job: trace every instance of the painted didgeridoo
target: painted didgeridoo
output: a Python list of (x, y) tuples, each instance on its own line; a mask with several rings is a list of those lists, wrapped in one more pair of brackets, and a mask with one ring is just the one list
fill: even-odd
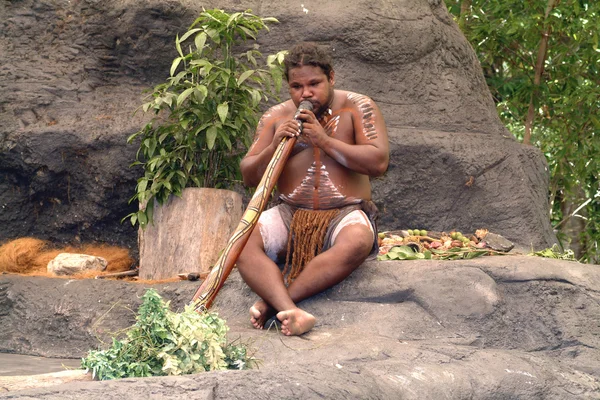
[[(194, 295), (191, 302), (197, 312), (204, 312), (210, 307), (214, 299), (232, 270), (240, 254), (248, 240), (261, 214), (265, 207), (297, 139), (293, 137), (284, 137), (278, 146), (263, 175), (249, 204), (244, 213), (240, 222), (230, 238), (211, 271)], [(299, 105), (296, 117), (301, 109), (313, 110), (312, 102), (303, 101)]]

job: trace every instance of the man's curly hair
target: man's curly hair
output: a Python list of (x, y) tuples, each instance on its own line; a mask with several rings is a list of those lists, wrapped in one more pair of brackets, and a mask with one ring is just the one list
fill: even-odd
[(298, 67), (309, 65), (321, 68), (328, 78), (333, 68), (332, 58), (328, 51), (315, 43), (309, 42), (304, 42), (296, 45), (287, 53), (284, 59), (284, 71), (286, 80), (289, 80), (289, 70)]

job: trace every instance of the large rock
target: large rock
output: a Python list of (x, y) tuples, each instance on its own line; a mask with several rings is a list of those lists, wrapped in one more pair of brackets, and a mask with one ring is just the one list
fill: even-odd
[[(46, 399), (83, 398), (107, 400), (120, 398), (279, 399), (595, 399), (600, 391), (600, 268), (596, 266), (524, 256), (504, 256), (462, 261), (407, 261), (367, 262), (341, 284), (300, 305), (318, 318), (315, 328), (303, 337), (284, 337), (275, 325), (266, 332), (252, 329), (247, 311), (256, 298), (234, 270), (212, 306), (229, 323), (231, 338), (251, 342), (261, 363), (259, 370), (210, 372), (184, 377), (134, 379), (97, 383), (76, 383), (9, 394), (12, 399), (42, 398)], [(103, 341), (108, 344), (113, 334), (134, 323), (134, 311), (148, 285), (96, 280), (69, 281), (46, 278), (35, 279), (7, 275), (0, 278), (0, 351), (59, 357), (80, 357)], [(189, 301), (198, 284), (191, 281), (152, 285), (178, 310)]]
[(106, 270), (108, 264), (106, 259), (101, 257), (83, 254), (60, 253), (47, 264), (47, 271), (55, 275), (72, 275), (90, 270), (101, 271)]
[(469, 231), (485, 227), (523, 246), (546, 247), (555, 241), (547, 215), (547, 168), (542, 154), (534, 148), (518, 144), (500, 122), (474, 52), (449, 15), (442, 0), (385, 0), (284, 2), (272, 0), (171, 1), (95, 0), (70, 1), (49, 0), (4, 2), (0, 8), (0, 144), (0, 240), (28, 235), (55, 240), (98, 240), (135, 246), (135, 229), (118, 221), (137, 206), (127, 204), (139, 172), (128, 168), (136, 149), (125, 145), (125, 138), (141, 126), (141, 118), (131, 116), (140, 103), (142, 90), (164, 80), (175, 55), (174, 35), (185, 30), (204, 6), (240, 11), (250, 8), (260, 15), (277, 17), (281, 22), (260, 38), (263, 53), (275, 52), (301, 40), (318, 41), (331, 47), (335, 56), (338, 87), (371, 95), (381, 107), (389, 128), (392, 156), (390, 169), (385, 177), (374, 181), (375, 199), (382, 211), (381, 228), (420, 228)]

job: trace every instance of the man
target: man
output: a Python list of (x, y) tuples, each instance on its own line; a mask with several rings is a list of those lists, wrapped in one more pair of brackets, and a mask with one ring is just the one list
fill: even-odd
[[(360, 94), (334, 89), (335, 76), (330, 55), (314, 44), (304, 42), (291, 49), (284, 60), (285, 73), (291, 99), (273, 107), (263, 115), (258, 125), (254, 142), (240, 165), (245, 185), (257, 186), (278, 145), (284, 137), (296, 137), (297, 141), (277, 183), (281, 204), (264, 212), (240, 256), (237, 263), (240, 274), (253, 291), (262, 299), (250, 308), (251, 321), (255, 328), (262, 329), (267, 321), (275, 315), (281, 322), (282, 333), (286, 335), (300, 335), (312, 329), (316, 317), (297, 307), (299, 302), (329, 288), (345, 279), (370, 255), (377, 252), (377, 234), (373, 219), (376, 209), (371, 201), (371, 188), (369, 178), (385, 174), (389, 160), (389, 147), (386, 127), (380, 111), (371, 99)], [(301, 101), (311, 101), (314, 110), (303, 110), (294, 118)], [(287, 262), (283, 274), (276, 262)]]

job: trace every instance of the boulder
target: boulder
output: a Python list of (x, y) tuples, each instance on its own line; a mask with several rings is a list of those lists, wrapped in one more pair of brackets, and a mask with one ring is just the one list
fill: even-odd
[(141, 171), (128, 168), (134, 159), (136, 148), (125, 144), (126, 138), (142, 126), (141, 116), (131, 117), (142, 102), (142, 91), (166, 79), (172, 59), (177, 56), (174, 46), (175, 34), (184, 32), (202, 9), (216, 7), (231, 11), (251, 9), (260, 16), (274, 16), (281, 22), (259, 38), (260, 50), (265, 54), (287, 48), (296, 41), (309, 40), (331, 47), (336, 65), (336, 87), (370, 95), (379, 105), (387, 122), (391, 145), (391, 165), (385, 177), (373, 180), (374, 198), (381, 210), (381, 229), (416, 228), (469, 231), (484, 227), (523, 247), (546, 248), (556, 241), (548, 219), (548, 169), (543, 155), (536, 148), (519, 144), (501, 123), (475, 54), (440, 0), (387, 0), (329, 1), (305, 0), (301, 3), (266, 0), (230, 0), (195, 2), (184, 0), (42, 1), (25, 0), (5, 3), (0, 11), (0, 89), (4, 94), (0, 102), (0, 241), (29, 235), (60, 241), (100, 241), (136, 247), (136, 229), (119, 221), (138, 207), (128, 203)]
[(91, 270), (100, 272), (106, 270), (108, 264), (107, 260), (101, 257), (82, 254), (60, 253), (48, 263), (47, 271), (55, 275), (72, 275)]
[[(317, 317), (315, 328), (301, 337), (283, 337), (276, 323), (263, 330), (252, 329), (247, 309), (257, 300), (235, 269), (212, 304), (213, 308), (230, 326), (229, 339), (249, 342), (261, 366), (252, 370), (207, 372), (195, 375), (76, 383), (9, 393), (11, 399), (115, 398), (286, 399), (552, 399), (561, 400), (598, 398), (600, 391), (600, 267), (572, 262), (523, 256), (493, 256), (470, 260), (438, 261), (434, 260), (366, 262), (342, 283), (299, 305)], [(150, 285), (104, 280), (76, 280), (66, 285), (64, 279), (0, 275), (0, 364), (3, 352), (77, 359), (98, 346), (108, 345), (114, 335), (135, 322), (134, 310), (139, 306), (141, 296), (148, 287), (154, 287), (177, 311), (190, 301), (199, 283), (183, 281)]]

